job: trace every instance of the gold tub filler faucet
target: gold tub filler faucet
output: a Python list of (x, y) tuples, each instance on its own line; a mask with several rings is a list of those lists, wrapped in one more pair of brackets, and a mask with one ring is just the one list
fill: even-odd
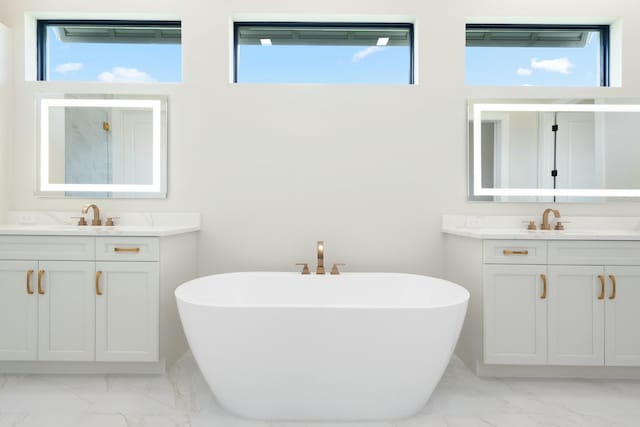
[[(316, 275), (325, 275), (324, 258), (324, 245), (323, 241), (317, 241), (317, 262)], [(334, 263), (331, 269), (330, 274), (335, 275), (339, 275), (340, 273), (338, 266), (342, 266), (347, 265), (342, 263)], [(303, 266), (301, 274), (306, 275), (311, 274), (307, 263), (296, 263), (296, 265)]]

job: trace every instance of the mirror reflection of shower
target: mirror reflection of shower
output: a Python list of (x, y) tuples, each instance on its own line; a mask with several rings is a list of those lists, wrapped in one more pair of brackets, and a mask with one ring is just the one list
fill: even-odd
[[(121, 184), (148, 185), (152, 183), (153, 175), (153, 141), (152, 111), (143, 109), (120, 107), (68, 107), (54, 107), (50, 111), (50, 140), (51, 148), (50, 169), (52, 181), (68, 184)], [(65, 196), (109, 197), (108, 193), (77, 193), (66, 191)]]
[(166, 198), (167, 113), (167, 97), (151, 95), (145, 96), (121, 95), (54, 94), (40, 96), (38, 112), (38, 191), (54, 197), (73, 197)]

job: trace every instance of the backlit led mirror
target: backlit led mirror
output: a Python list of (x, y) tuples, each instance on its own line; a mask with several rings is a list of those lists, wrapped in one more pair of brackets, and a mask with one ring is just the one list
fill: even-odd
[(38, 104), (39, 137), (38, 152), (38, 194), (45, 196), (106, 198), (111, 197), (166, 198), (167, 106), (166, 97), (132, 97), (108, 95), (50, 95), (40, 97)]
[(491, 102), (475, 101), (469, 103), (469, 200), (517, 202), (592, 202), (605, 201), (609, 198), (629, 198), (640, 197), (640, 169), (636, 165), (640, 163), (640, 104), (633, 100), (592, 100), (534, 101), (497, 101)]

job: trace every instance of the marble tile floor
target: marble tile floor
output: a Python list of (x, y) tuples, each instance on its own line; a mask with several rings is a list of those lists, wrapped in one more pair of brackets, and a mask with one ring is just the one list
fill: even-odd
[(366, 423), (307, 423), (259, 422), (240, 419), (226, 413), (219, 407), (203, 379), (190, 353), (188, 353), (164, 376), (86, 375), (0, 375), (0, 427), (305, 427), (514, 427), (636, 427), (640, 426), (640, 381), (616, 381), (503, 379), (477, 378), (456, 357), (452, 360), (441, 382), (426, 407), (415, 417), (401, 421)]

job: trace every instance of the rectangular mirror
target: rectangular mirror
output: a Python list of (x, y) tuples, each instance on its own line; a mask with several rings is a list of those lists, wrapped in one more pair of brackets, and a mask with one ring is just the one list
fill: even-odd
[(48, 95), (40, 97), (38, 112), (39, 129), (37, 193), (44, 196), (107, 198), (166, 198), (167, 108), (166, 97), (99, 95)]
[(636, 166), (640, 160), (640, 145), (636, 140), (640, 130), (640, 105), (630, 100), (595, 100), (539, 101), (469, 102), (469, 199), (474, 200), (518, 202), (601, 202), (611, 198), (629, 198), (640, 197), (640, 170)]

